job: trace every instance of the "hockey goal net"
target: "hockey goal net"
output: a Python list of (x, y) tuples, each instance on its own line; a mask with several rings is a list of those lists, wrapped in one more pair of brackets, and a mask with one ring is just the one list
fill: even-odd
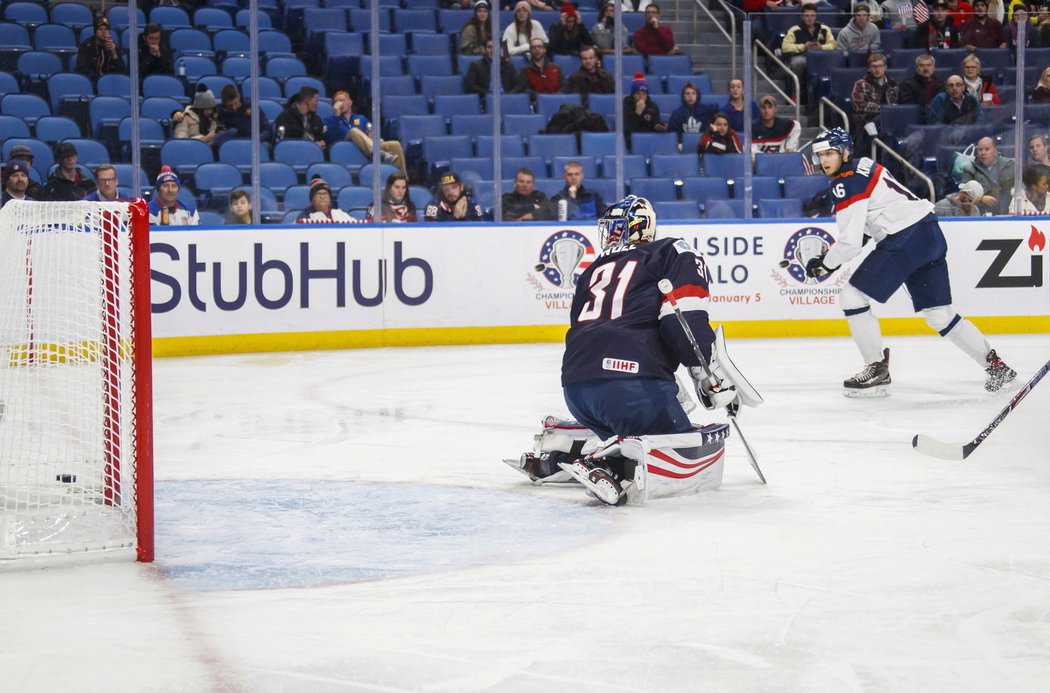
[(11, 201), (0, 210), (0, 512), (0, 567), (65, 559), (123, 556), (151, 562), (153, 556), (152, 441), (148, 215), (143, 202), (35, 202)]

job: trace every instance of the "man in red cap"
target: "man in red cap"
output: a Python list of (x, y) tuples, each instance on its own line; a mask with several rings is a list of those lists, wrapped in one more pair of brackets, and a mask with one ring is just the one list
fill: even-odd
[(593, 40), (587, 29), (581, 23), (579, 14), (573, 5), (566, 3), (561, 6), (559, 21), (552, 23), (548, 29), (549, 43), (548, 50), (554, 55), (568, 55), (578, 53), (581, 48), (593, 45)]
[(645, 10), (645, 24), (634, 33), (633, 42), (635, 49), (640, 53), (646, 56), (653, 55), (668, 55), (681, 53), (675, 42), (672, 29), (660, 25), (660, 7), (653, 2)]

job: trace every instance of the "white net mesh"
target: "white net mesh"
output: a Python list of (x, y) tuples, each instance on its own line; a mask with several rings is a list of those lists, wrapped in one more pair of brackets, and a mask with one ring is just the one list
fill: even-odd
[(126, 203), (36, 203), (15, 201), (0, 208), (0, 399), (3, 410), (0, 438), (0, 559), (136, 549), (137, 510), (136, 483), (135, 335), (130, 210)]

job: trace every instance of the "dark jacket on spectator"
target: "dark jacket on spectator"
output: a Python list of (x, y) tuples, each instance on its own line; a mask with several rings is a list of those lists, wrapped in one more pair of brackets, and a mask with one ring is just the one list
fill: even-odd
[(582, 68), (574, 72), (569, 76), (565, 88), (565, 92), (582, 94), (599, 93), (606, 94), (615, 92), (615, 85), (611, 73), (599, 67), (593, 75)]
[(309, 139), (315, 142), (322, 142), (325, 127), (321, 118), (315, 113), (301, 114), (296, 106), (299, 100), (299, 95), (295, 94), (288, 100), (285, 110), (280, 113), (274, 124), (275, 136), (281, 139)]
[(633, 94), (625, 97), (623, 103), (624, 131), (628, 136), (634, 132), (653, 132), (661, 121), (659, 109), (655, 102), (651, 99), (647, 99), (646, 106), (640, 115), (635, 112), (635, 106)]
[(904, 80), (900, 84), (897, 104), (917, 104), (925, 108), (936, 94), (943, 91), (943, 82), (934, 76), (927, 82), (915, 74)]
[(520, 195), (516, 190), (502, 194), (502, 213), (504, 221), (514, 221), (529, 213), (533, 213), (533, 220), (553, 220), (556, 215), (549, 199), (544, 193), (535, 189), (530, 196)]
[(57, 168), (44, 185), (42, 200), (49, 201), (79, 201), (84, 199), (86, 195), (95, 190), (96, 186), (92, 180), (81, 177), (79, 169), (76, 174), (75, 180), (70, 180), (59, 174), (59, 170)]
[[(963, 45), (961, 41), (958, 29), (949, 15), (943, 25), (937, 26), (932, 16), (929, 21), (919, 25), (916, 30), (919, 47), (938, 48), (961, 48)], [(922, 41), (925, 36), (927, 41)]]
[[(491, 60), (485, 56), (481, 59), (471, 62), (464, 79), (464, 88), (467, 93), (474, 93), (483, 98), (491, 91)], [(515, 91), (517, 87), (517, 76), (513, 66), (509, 60), (501, 60), (500, 69), (500, 77), (503, 90), (508, 93)]]
[(75, 71), (88, 76), (98, 76), (112, 72), (119, 73), (127, 73), (127, 68), (123, 63), (118, 49), (116, 58), (112, 58), (108, 52), (97, 43), (96, 37), (92, 36), (80, 44), (75, 67)]
[(937, 124), (964, 125), (979, 122), (980, 112), (979, 105), (975, 96), (968, 93), (964, 94), (959, 104), (955, 104), (949, 97), (947, 93), (943, 92), (933, 98), (927, 108), (927, 124)]
[(173, 74), (173, 60), (170, 50), (162, 41), (160, 47), (159, 55), (155, 57), (151, 54), (145, 40), (145, 35), (139, 36), (139, 72), (142, 77), (152, 74)]
[(593, 40), (586, 28), (578, 20), (576, 25), (577, 29), (575, 33), (569, 34), (565, 25), (559, 21), (550, 26), (548, 32), (549, 41), (548, 48), (549, 53), (562, 55), (575, 54), (584, 46), (593, 45)]
[[(251, 110), (249, 102), (242, 99), (240, 110), (232, 110), (221, 104), (217, 106), (216, 112), (220, 125), (220, 129), (237, 131), (235, 137), (251, 138)], [(272, 128), (264, 112), (259, 110), (260, 134), (261, 139), (268, 140), (272, 138)]]

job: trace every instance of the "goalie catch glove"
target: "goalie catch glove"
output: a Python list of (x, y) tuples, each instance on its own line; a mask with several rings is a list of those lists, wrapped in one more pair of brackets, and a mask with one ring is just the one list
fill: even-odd
[(731, 406), (739, 406), (737, 391), (730, 383), (708, 377), (704, 369), (700, 367), (692, 367), (688, 369), (695, 383), (697, 394), (703, 407), (708, 410), (713, 410)]
[(763, 398), (744, 376), (729, 356), (722, 326), (715, 329), (715, 338), (712, 348), (712, 355), (710, 366), (713, 378), (708, 378), (705, 371), (701, 366), (688, 369), (696, 384), (697, 392), (704, 407), (709, 410), (726, 407), (733, 413), (741, 406), (757, 407), (763, 402)]
[(839, 268), (829, 268), (824, 263), (826, 252), (818, 256), (810, 259), (806, 264), (806, 275), (811, 278), (820, 278), (828, 275), (837, 270)]

